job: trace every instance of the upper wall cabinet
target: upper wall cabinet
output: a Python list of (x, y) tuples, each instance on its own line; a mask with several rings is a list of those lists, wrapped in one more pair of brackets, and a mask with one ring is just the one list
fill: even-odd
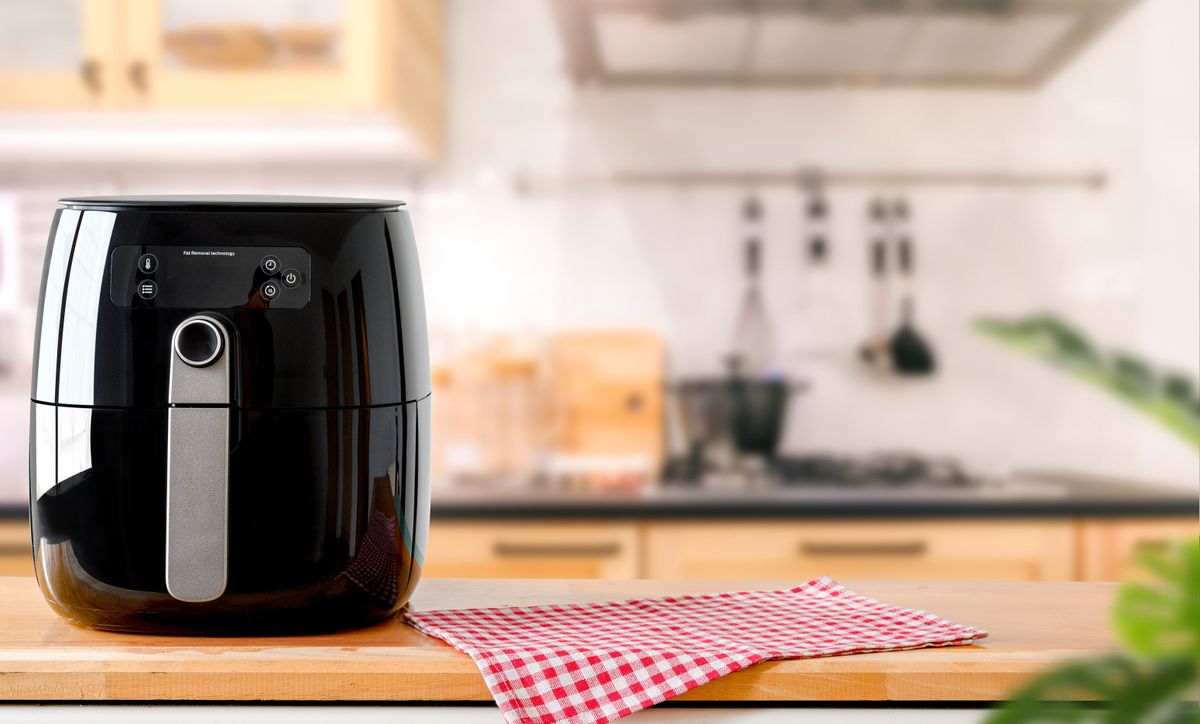
[(129, 110), (321, 111), (385, 111), (394, 116), (426, 157), (437, 158), (442, 144), (442, 37), (441, 0), (93, 0), (6, 0), (0, 6), (0, 109), (115, 108)]
[(104, 0), (7, 0), (0, 4), (0, 108), (52, 109), (105, 106), (113, 100), (112, 87), (106, 83), (106, 74), (113, 69), (105, 65), (117, 52), (118, 29), (117, 20)]

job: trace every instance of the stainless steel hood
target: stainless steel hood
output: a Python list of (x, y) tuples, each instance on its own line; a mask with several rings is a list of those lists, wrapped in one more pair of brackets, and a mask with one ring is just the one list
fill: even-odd
[(582, 84), (691, 86), (696, 85), (863, 86), (1034, 87), (1053, 74), (1137, 0), (548, 0), (554, 7), (574, 80)]

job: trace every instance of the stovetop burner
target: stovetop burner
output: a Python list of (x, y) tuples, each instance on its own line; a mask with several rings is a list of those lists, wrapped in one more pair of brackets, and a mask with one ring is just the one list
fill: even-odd
[(817, 454), (779, 457), (771, 463), (769, 476), (775, 484), (784, 487), (823, 485), (851, 487), (927, 487), (950, 488), (974, 487), (983, 484), (982, 478), (970, 475), (954, 459), (933, 457), (904, 453), (882, 453), (860, 458)]
[(986, 478), (968, 473), (955, 459), (900, 452), (888, 452), (859, 457), (827, 454), (784, 455), (754, 466), (753, 470), (746, 469), (725, 471), (702, 469), (689, 460), (671, 460), (666, 469), (666, 479), (685, 484), (703, 484), (708, 480), (742, 477), (759, 485), (782, 488), (821, 487), (840, 488), (914, 488), (959, 489), (981, 487), (988, 482)]

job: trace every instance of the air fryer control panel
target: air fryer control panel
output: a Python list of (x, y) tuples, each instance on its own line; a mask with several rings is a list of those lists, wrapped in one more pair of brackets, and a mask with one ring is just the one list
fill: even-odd
[(110, 300), (118, 306), (144, 308), (262, 309), (301, 308), (310, 300), (311, 265), (309, 253), (300, 247), (252, 246), (234, 247), (138, 246), (117, 246), (112, 252), (110, 262)]

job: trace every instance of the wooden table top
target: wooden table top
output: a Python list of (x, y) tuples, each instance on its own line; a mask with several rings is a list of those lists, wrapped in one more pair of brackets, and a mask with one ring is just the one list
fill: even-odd
[[(358, 631), (302, 637), (246, 638), (195, 638), (107, 633), (78, 628), (58, 618), (44, 602), (32, 578), (0, 578), (0, 700), (478, 701), (491, 699), (478, 671), (467, 656), (402, 624), (399, 619)], [(1110, 650), (1116, 645), (1107, 625), (1113, 583), (1064, 583), (848, 581), (848, 588), (892, 604), (924, 609), (954, 621), (987, 629), (991, 635), (972, 646), (760, 663), (677, 697), (687, 701), (992, 701), (1002, 699), (1029, 676), (1060, 660)], [(705, 581), (461, 580), (422, 580), (411, 605), (417, 610), (609, 600), (669, 594), (786, 588), (797, 584), (774, 581)]]

